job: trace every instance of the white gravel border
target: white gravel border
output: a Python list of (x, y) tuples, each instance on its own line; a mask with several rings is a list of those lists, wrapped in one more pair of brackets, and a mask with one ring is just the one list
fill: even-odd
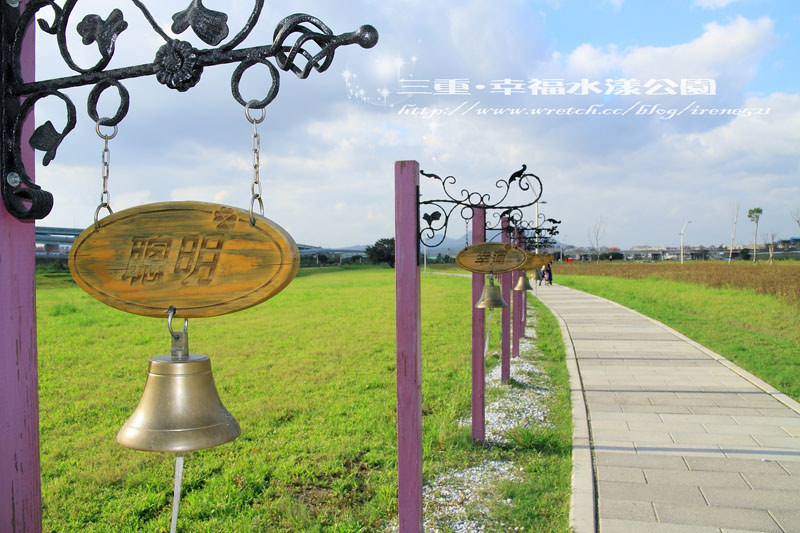
[[(521, 529), (492, 522), (490, 515), (490, 504), (513, 505), (513, 500), (498, 502), (496, 486), (502, 481), (512, 481), (521, 479), (521, 469), (509, 461), (487, 461), (478, 465), (464, 469), (445, 472), (423, 487), (423, 501), (424, 531), (434, 533), (483, 533), (493, 531), (521, 531)], [(487, 391), (491, 389), (501, 391), (500, 395), (485, 408), (486, 446), (508, 445), (508, 431), (518, 427), (528, 428), (546, 423), (548, 413), (544, 405), (544, 398), (549, 392), (544, 374), (535, 364), (536, 348), (533, 339), (520, 339), (520, 357), (511, 357), (511, 377), (517, 383), (511, 386), (501, 385), (499, 364), (486, 377)], [(530, 309), (527, 333), (535, 337), (535, 317)], [(397, 533), (398, 527), (396, 520), (384, 529), (384, 533)], [(458, 421), (460, 426), (471, 426), (471, 419), (467, 417)]]

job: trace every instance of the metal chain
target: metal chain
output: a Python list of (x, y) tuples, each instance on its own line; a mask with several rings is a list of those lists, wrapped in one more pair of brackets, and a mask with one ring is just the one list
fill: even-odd
[(257, 125), (264, 121), (266, 112), (263, 107), (261, 118), (255, 119), (250, 115), (250, 106), (256, 104), (256, 101), (252, 100), (245, 105), (245, 114), (248, 121), (253, 124), (252, 145), (252, 154), (253, 180), (251, 184), (250, 217), (250, 222), (251, 226), (255, 226), (256, 221), (253, 213), (256, 202), (258, 202), (260, 213), (263, 218), (264, 215), (264, 206), (262, 196), (262, 187), (259, 174), (260, 168), (260, 137), (258, 133)]
[(469, 247), (469, 242), (468, 238), (469, 230), (469, 221), (467, 220), (465, 220), (465, 248)]
[(102, 189), (100, 197), (100, 202), (96, 209), (94, 217), (95, 228), (99, 230), (99, 213), (104, 207), (110, 214), (114, 214), (110, 204), (110, 194), (108, 190), (108, 182), (110, 171), (110, 153), (108, 141), (114, 138), (118, 133), (118, 129), (116, 125), (113, 126), (113, 132), (109, 135), (103, 134), (100, 130), (101, 123), (110, 119), (104, 118), (99, 119), (96, 123), (96, 132), (99, 137), (104, 140), (104, 146), (101, 155), (101, 167)]

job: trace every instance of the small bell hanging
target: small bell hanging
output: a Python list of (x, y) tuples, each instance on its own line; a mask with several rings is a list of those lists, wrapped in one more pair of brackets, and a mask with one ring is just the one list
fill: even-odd
[[(238, 423), (222, 404), (215, 387), (209, 357), (199, 354), (190, 354), (188, 348), (188, 331), (174, 332), (170, 326), (172, 341), (171, 354), (151, 357), (145, 388), (139, 405), (118, 433), (117, 440), (120, 445), (137, 450), (184, 453), (189, 451), (213, 447), (236, 439), (241, 433)], [(170, 320), (174, 313), (170, 310)]]
[(523, 271), (523, 273), (520, 277), (516, 285), (513, 290), (516, 291), (520, 291), (533, 290), (534, 288), (530, 283), (528, 276), (527, 278), (527, 273)]
[(484, 286), (480, 300), (476, 306), (476, 308), (488, 309), (495, 308), (507, 308), (509, 307), (502, 296), (500, 287), (494, 285), (494, 276), (490, 275), (489, 278), (489, 286)]

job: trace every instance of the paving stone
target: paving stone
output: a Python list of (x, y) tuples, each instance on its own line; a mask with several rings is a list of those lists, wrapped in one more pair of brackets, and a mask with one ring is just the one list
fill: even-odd
[(766, 435), (787, 436), (787, 432), (778, 426), (752, 425), (724, 424), (703, 424), (703, 426), (708, 433), (715, 434), (735, 434), (744, 435), (757, 434)]
[(758, 473), (784, 475), (787, 472), (776, 462), (765, 462), (758, 460), (752, 460), (730, 459), (711, 457), (686, 457), (685, 460), (690, 470), (697, 471), (706, 471), (727, 472)]
[(754, 408), (748, 408), (736, 407), (732, 408), (724, 407), (691, 406), (690, 409), (693, 414), (706, 415), (704, 414), (723, 415), (750, 416), (763, 416), (759, 410)]
[(783, 469), (790, 474), (800, 476), (800, 463), (784, 461), (780, 461), (780, 464)]
[(732, 416), (721, 415), (687, 414), (662, 414), (661, 419), (665, 422), (674, 423), (689, 422), (687, 423), (714, 424), (725, 424), (729, 423), (733, 425), (737, 425), (740, 423)]
[(780, 461), (784, 463), (791, 462), (796, 462), (800, 461), (800, 452), (794, 451), (765, 448), (760, 447), (751, 449), (743, 447), (737, 447), (729, 448), (722, 446), (720, 448), (726, 457), (733, 459), (746, 460), (754, 460), (764, 462), (776, 462)]
[(787, 532), (800, 532), (800, 510), (776, 510), (772, 512), (774, 518), (783, 529)]
[[(765, 474), (746, 473), (741, 474), (753, 489), (768, 490), (789, 490), (800, 491), (800, 476), (789, 475)], [(800, 501), (797, 506), (800, 507)]]
[(609, 430), (595, 431), (593, 427), (593, 437), (596, 442), (604, 442), (613, 440), (652, 443), (662, 443), (668, 445), (674, 443), (668, 432), (649, 432), (627, 431), (607, 431)]
[(756, 434), (752, 436), (758, 444), (763, 447), (774, 448), (782, 448), (800, 451), (800, 437), (780, 436)]
[(800, 427), (783, 427), (783, 426), (780, 428), (791, 436), (796, 437), (800, 437)]
[(784, 533), (766, 510), (726, 508), (703, 506), (677, 505), (673, 504), (656, 502), (654, 505), (660, 522), (678, 524), (735, 528), (764, 532)]
[(699, 444), (729, 446), (752, 446), (761, 444), (748, 435), (723, 434), (688, 432), (671, 432), (674, 442), (685, 444)]
[(595, 457), (598, 465), (619, 466), (634, 468), (650, 468), (688, 471), (688, 468), (685, 461), (680, 456), (666, 456), (630, 454), (606, 452), (598, 452)]
[(613, 466), (597, 465), (597, 477), (599, 481), (612, 481), (634, 483), (647, 483), (642, 468), (636, 468)]
[(608, 518), (615, 519), (613, 518), (655, 523), (656, 517), (652, 503), (648, 501), (620, 500), (602, 499), (599, 506), (599, 515), (601, 519)]
[(653, 502), (662, 502), (685, 505), (705, 505), (705, 500), (698, 487), (691, 487), (672, 485), (662, 485), (654, 486), (635, 483), (628, 483), (604, 481), (599, 481), (598, 488), (601, 502), (607, 499), (616, 500), (629, 500)]
[[(757, 409), (761, 415), (771, 417), (788, 417), (797, 416), (796, 412), (780, 404), (779, 404), (776, 399), (776, 403), (771, 407), (758, 407)], [(800, 418), (798, 418), (798, 422), (800, 423)]]
[(603, 533), (639, 533), (643, 532), (652, 533), (720, 533), (720, 529), (715, 527), (691, 526), (672, 524), (653, 523), (629, 520), (609, 519), (601, 519), (600, 524), (600, 530)]
[(646, 444), (637, 445), (636, 449), (639, 454), (651, 454), (672, 455), (686, 457), (693, 457), (716, 458), (724, 459), (726, 456), (723, 449), (714, 445), (704, 445), (682, 444), (676, 443), (668, 446), (650, 446)]
[(680, 423), (668, 423), (662, 422), (656, 423), (632, 421), (627, 424), (631, 431), (647, 431), (670, 432), (668, 433), (679, 432), (708, 433), (702, 424)]
[(703, 492), (709, 505), (719, 507), (732, 507), (744, 509), (770, 509), (797, 510), (800, 503), (800, 491), (776, 490), (755, 490), (745, 491), (721, 487), (703, 487)]
[(750, 488), (740, 473), (730, 472), (692, 471), (669, 470), (655, 469), (644, 469), (644, 475), (648, 484), (655, 485), (663, 484), (668, 485), (683, 485), (700, 487), (703, 492), (706, 487), (736, 487), (745, 490)]

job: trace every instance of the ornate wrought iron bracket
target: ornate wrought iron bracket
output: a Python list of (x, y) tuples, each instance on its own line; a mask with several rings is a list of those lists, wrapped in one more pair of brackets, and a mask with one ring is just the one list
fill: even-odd
[[(429, 206), (432, 210), (421, 215), (426, 225), (421, 227), (418, 235), (420, 242), (429, 247), (435, 247), (442, 243), (446, 237), (448, 224), (454, 211), (458, 208), (462, 220), (469, 221), (474, 217), (474, 208), (482, 208), (493, 213), (495, 221), (490, 223), (487, 216), (486, 230), (500, 230), (503, 217), (509, 217), (509, 226), (515, 227), (524, 219), (522, 209), (538, 202), (542, 194), (542, 183), (540, 178), (532, 173), (526, 173), (527, 167), (524, 163), (521, 168), (513, 173), (507, 178), (497, 180), (495, 185), (500, 191), (500, 200), (493, 201), (490, 193), (485, 194), (461, 189), (459, 193), (451, 192), (457, 181), (452, 175), (442, 178), (436, 174), (420, 171), (421, 175), (439, 182), (446, 198), (420, 201), (419, 206)], [(518, 205), (503, 205), (515, 184), (523, 192), (529, 191), (534, 196), (532, 201)]]
[(517, 224), (516, 228), (523, 233), (529, 233), (532, 237), (525, 237), (524, 246), (527, 251), (533, 251), (539, 248), (547, 248), (553, 246), (555, 242), (554, 237), (559, 234), (558, 227), (562, 221), (551, 218), (547, 218), (544, 213), (539, 213), (539, 217), (538, 221), (522, 221)]
[[(67, 0), (61, 5), (52, 0), (30, 0), (21, 12), (18, 0), (0, 0), (2, 13), (2, 109), (0, 116), (2, 127), (2, 167), (0, 171), (3, 201), (8, 211), (18, 219), (42, 219), (49, 213), (53, 204), (53, 195), (34, 184), (25, 170), (21, 155), (22, 127), (25, 119), (38, 101), (51, 96), (64, 101), (67, 123), (59, 132), (50, 120), (39, 126), (27, 140), (32, 148), (45, 152), (42, 164), (49, 165), (62, 141), (76, 125), (76, 107), (63, 90), (74, 87), (93, 85), (88, 98), (88, 114), (94, 122), (107, 126), (115, 126), (127, 115), (130, 99), (128, 91), (119, 81), (126, 79), (154, 75), (159, 83), (182, 92), (198, 84), (205, 67), (239, 62), (231, 78), (231, 91), (234, 99), (243, 106), (263, 110), (278, 94), (280, 76), (278, 70), (290, 71), (303, 80), (314, 70), (324, 72), (332, 63), (335, 50), (342, 45), (357, 44), (364, 48), (372, 48), (378, 41), (377, 29), (367, 24), (352, 32), (336, 35), (319, 19), (305, 14), (290, 15), (279, 22), (273, 34), (273, 42), (264, 46), (237, 48), (253, 30), (262, 11), (264, 0), (255, 0), (253, 9), (243, 28), (226, 42), (230, 32), (227, 14), (206, 8), (200, 0), (192, 0), (188, 7), (172, 16), (171, 32), (179, 35), (190, 28), (199, 39), (214, 48), (198, 49), (188, 42), (169, 37), (140, 0), (131, 0), (153, 29), (165, 42), (158, 50), (152, 63), (106, 70), (114, 54), (116, 42), (128, 25), (120, 9), (114, 8), (105, 19), (98, 15), (87, 15), (77, 25), (76, 30), (85, 46), (97, 45), (101, 59), (89, 69), (78, 66), (71, 56), (67, 42), (67, 30), (70, 16), (78, 0)], [(27, 32), (32, 31), (34, 18), (42, 32), (55, 36), (60, 54), (67, 66), (78, 74), (69, 77), (24, 83), (21, 73), (22, 42)], [(257, 64), (267, 65), (272, 83), (264, 99), (247, 102), (241, 96), (239, 85), (244, 71)], [(119, 94), (119, 105), (113, 117), (99, 117), (97, 104), (101, 94), (113, 86)], [(52, 9), (52, 23), (38, 16), (44, 8)]]

